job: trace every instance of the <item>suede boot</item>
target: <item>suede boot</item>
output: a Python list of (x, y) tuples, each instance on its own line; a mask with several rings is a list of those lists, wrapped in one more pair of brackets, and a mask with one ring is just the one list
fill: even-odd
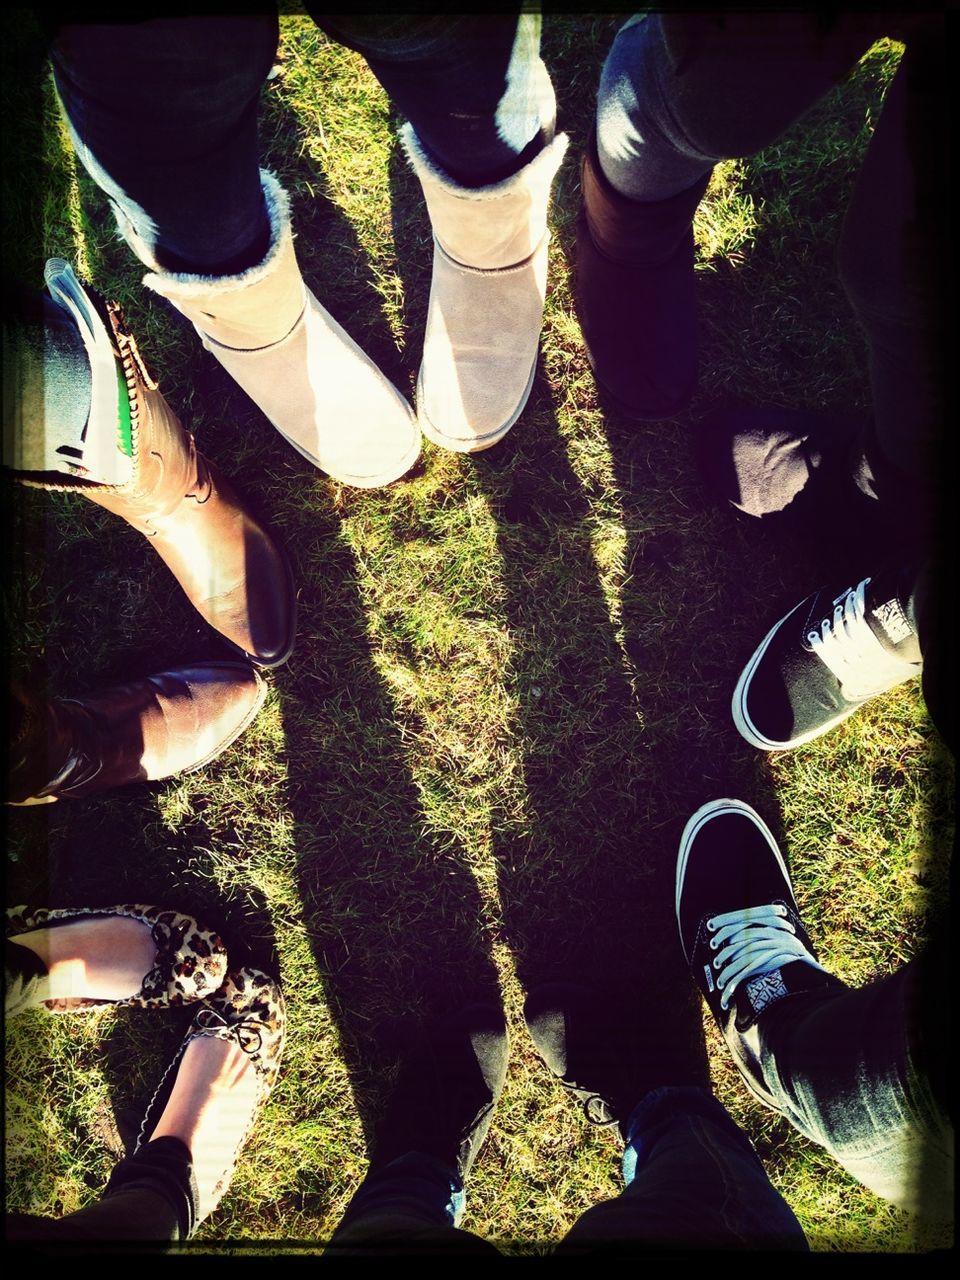
[(421, 436), (409, 404), (306, 287), (296, 260), (287, 194), (271, 174), (260, 171), (272, 234), (271, 248), (261, 264), (235, 276), (219, 278), (161, 272), (130, 226), (120, 228), (140, 259), (155, 269), (144, 277), (145, 285), (164, 297), (192, 322), (206, 347), (293, 447), (313, 464), (342, 483), (361, 488), (377, 487), (395, 481), (412, 467), (420, 454)]
[[(53, 258), (47, 266), (48, 286), (56, 301), (71, 311), (86, 342), (99, 354), (113, 352), (103, 374), (112, 385), (112, 419), (107, 396), (103, 419), (91, 422), (92, 431), (109, 437), (117, 431), (117, 416), (122, 418), (131, 453), (131, 479), (115, 486), (51, 473), (17, 473), (18, 481), (48, 490), (77, 492), (122, 518), (144, 535), (174, 574), (193, 606), (231, 645), (259, 666), (272, 667), (284, 662), (292, 649), (295, 630), (295, 601), (287, 563), (267, 531), (243, 505), (229, 484), (197, 449), (192, 435), (186, 432), (152, 380), (116, 303), (102, 301), (91, 288), (80, 285), (67, 263)], [(93, 405), (102, 403), (96, 383), (98, 362), (91, 361), (95, 380)], [(121, 374), (118, 414), (118, 369)]]
[(567, 147), (566, 135), (558, 136), (517, 174), (494, 185), (476, 189), (459, 186), (429, 159), (409, 123), (400, 131), (402, 144), (423, 188), (434, 233), (434, 262), (423, 358), (417, 390), (418, 415), (423, 433), (438, 445), (460, 452), (476, 452), (490, 447), (504, 436), (524, 409), (534, 380), (546, 286), (548, 244), (547, 213), (551, 187)]
[(28, 805), (86, 797), (132, 782), (154, 780), (200, 768), (223, 752), (251, 723), (262, 705), (267, 689), (252, 668), (242, 663), (208, 663), (158, 674), (109, 689), (88, 697), (44, 700), (14, 689), (7, 784), (8, 804)]
[(694, 186), (665, 201), (646, 203), (628, 199), (614, 190), (601, 170), (594, 136), (582, 164), (582, 205), (577, 227), (577, 306), (588, 358), (600, 388), (621, 412), (642, 420), (669, 418), (683, 409), (693, 396), (697, 376), (697, 321), (694, 274), (693, 215), (708, 185), (709, 174)]

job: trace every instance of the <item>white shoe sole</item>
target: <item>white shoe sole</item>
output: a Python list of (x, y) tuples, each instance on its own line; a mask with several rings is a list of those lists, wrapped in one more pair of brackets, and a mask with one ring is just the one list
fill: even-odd
[(527, 383), (518, 406), (506, 422), (494, 431), (478, 437), (456, 437), (448, 435), (435, 426), (427, 416), (423, 406), (422, 367), (419, 373), (416, 392), (418, 419), (423, 435), (437, 445), (451, 451), (463, 453), (477, 453), (490, 448), (499, 442), (515, 424), (525, 409), (531, 393), (536, 374), (537, 362), (535, 357)]
[(284, 432), (276, 423), (271, 423), (289, 445), (316, 468), (340, 483), (356, 488), (367, 489), (379, 488), (390, 484), (403, 477), (414, 465), (420, 456), (421, 448), (420, 431), (416, 431), (410, 448), (406, 454), (388, 470), (371, 476), (357, 476), (346, 473), (337, 473), (325, 466), (313, 455)]
[(771, 642), (780, 629), (806, 602), (806, 597), (774, 625), (747, 663), (740, 676), (733, 694), (731, 710), (734, 723), (741, 735), (750, 745), (764, 751), (788, 750), (805, 744), (824, 734), (850, 716), (862, 704), (858, 703), (814, 729), (783, 741), (768, 738), (759, 731), (750, 717), (747, 707), (747, 698), (751, 681)]

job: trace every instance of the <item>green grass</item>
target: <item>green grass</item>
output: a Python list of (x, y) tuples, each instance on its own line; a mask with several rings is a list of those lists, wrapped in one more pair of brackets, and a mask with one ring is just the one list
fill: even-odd
[[(689, 1045), (693, 1061), (707, 1052), (717, 1094), (748, 1133), (818, 1251), (923, 1250), (944, 1240), (878, 1199), (747, 1094), (699, 1005), (677, 943), (672, 904), (676, 842), (689, 813), (712, 796), (734, 794), (755, 804), (784, 839), (800, 899), (827, 964), (852, 984), (892, 971), (920, 947), (930, 912), (945, 900), (953, 773), (914, 686), (886, 695), (828, 737), (787, 755), (758, 756), (728, 722), (731, 684), (766, 627), (818, 581), (818, 548), (738, 522), (703, 491), (687, 448), (691, 423), (724, 393), (757, 403), (842, 407), (869, 402), (863, 346), (833, 271), (839, 221), (898, 49), (883, 43), (802, 124), (757, 158), (720, 165), (696, 220), (703, 319), (702, 393), (685, 418), (637, 428), (603, 414), (583, 350), (571, 293), (578, 159), (587, 137), (600, 67), (618, 20), (567, 16), (548, 19), (543, 47), (572, 145), (556, 187), (551, 281), (538, 381), (524, 418), (498, 448), (470, 459), (427, 447), (417, 472), (385, 491), (353, 492), (323, 477), (290, 451), (158, 299), (139, 287), (140, 269), (113, 234), (103, 200), (74, 162), (48, 92), (41, 107), (15, 76), (5, 86), (23, 129), (7, 165), (7, 267), (39, 285), (44, 257), (62, 253), (123, 302), (149, 364), (202, 445), (269, 516), (291, 551), (301, 600), (297, 651), (273, 676), (266, 709), (235, 747), (196, 774), (89, 802), (10, 813), (9, 899), (47, 904), (139, 899), (200, 911), (220, 921), (237, 954), (280, 966), (291, 1013), (286, 1067), (221, 1208), (200, 1230), (199, 1240), (319, 1241), (329, 1236), (365, 1171), (367, 1140), (412, 1024), (473, 997), (502, 992), (514, 1039), (507, 1090), (468, 1189), (466, 1226), (514, 1252), (545, 1252), (587, 1207), (620, 1189), (617, 1141), (590, 1128), (538, 1062), (519, 1017), (525, 988), (547, 975), (602, 982), (657, 1047)], [(399, 122), (360, 57), (328, 43), (306, 19), (284, 19), (279, 73), (263, 93), (263, 157), (291, 191), (302, 267), (313, 289), (406, 392), (413, 387), (425, 317), (431, 254), (427, 214), (395, 139)], [(64, 696), (222, 652), (149, 549), (127, 527), (81, 499), (18, 491), (11, 505), (17, 549), (5, 601), (13, 667)], [(94, 1199), (120, 1149), (110, 1116), (127, 1137), (183, 1030), (176, 1018), (134, 1013), (67, 1019), (29, 1013), (8, 1033), (7, 1168), (10, 1208), (60, 1215)]]

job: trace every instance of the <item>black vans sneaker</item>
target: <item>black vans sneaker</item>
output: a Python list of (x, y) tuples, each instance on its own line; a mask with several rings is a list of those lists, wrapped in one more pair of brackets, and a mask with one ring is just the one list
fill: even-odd
[(737, 729), (748, 742), (762, 750), (786, 750), (811, 741), (851, 715), (868, 700), (920, 674), (922, 663), (912, 602), (907, 593), (868, 577), (854, 587), (821, 589), (806, 598), (772, 628), (742, 671), (733, 696), (732, 713)]
[(771, 832), (753, 808), (736, 799), (719, 799), (702, 806), (689, 820), (681, 837), (676, 874), (676, 910), (681, 942), (690, 970), (750, 1089), (766, 1104), (779, 1109), (764, 1085), (759, 1058), (759, 1038), (754, 1029), (761, 1014), (789, 995), (826, 986), (842, 989), (844, 985), (822, 968), (800, 918), (784, 860)]
[(370, 1167), (372, 1171), (401, 1156), (416, 1151), (432, 1156), (464, 1181), (489, 1130), (493, 1112), (506, 1078), (509, 1044), (502, 1009), (477, 1004), (428, 1028), (418, 1048), (403, 1064), (376, 1132)]

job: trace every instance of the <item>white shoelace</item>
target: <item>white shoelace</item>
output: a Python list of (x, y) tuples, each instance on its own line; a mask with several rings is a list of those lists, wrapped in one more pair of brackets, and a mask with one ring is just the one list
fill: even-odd
[(823, 618), (818, 630), (809, 630), (807, 639), (813, 651), (837, 678), (844, 696), (851, 701), (865, 700), (894, 687), (912, 676), (918, 667), (886, 650), (866, 621), (865, 589), (872, 579), (868, 577), (835, 601), (832, 617)]
[(721, 1009), (726, 1011), (738, 986), (749, 979), (762, 976), (789, 962), (802, 960), (812, 967), (825, 972), (796, 935), (794, 927), (787, 919), (787, 909), (778, 903), (718, 915), (707, 919), (707, 930), (715, 936), (710, 939), (710, 949), (719, 952), (711, 964), (719, 973), (716, 985), (722, 992)]

